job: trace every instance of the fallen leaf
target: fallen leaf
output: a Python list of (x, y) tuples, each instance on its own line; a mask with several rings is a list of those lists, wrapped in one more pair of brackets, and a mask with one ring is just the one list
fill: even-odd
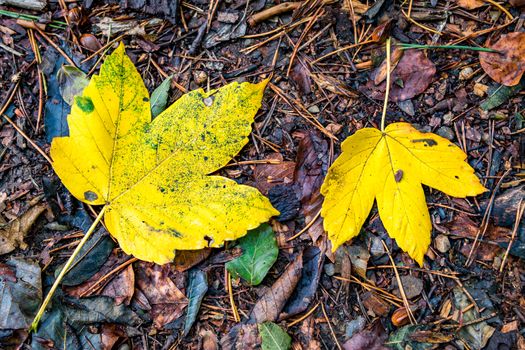
[(136, 268), (136, 284), (146, 298), (151, 308), (150, 314), (153, 320), (155, 327), (159, 329), (165, 325), (173, 321), (181, 316), (188, 303), (187, 299), (181, 291), (177, 287), (174, 282), (170, 277), (171, 274), (169, 265), (159, 265), (148, 263), (139, 263)]
[(304, 265), (302, 271), (301, 277), (294, 291), (287, 302), (279, 318), (281, 320), (291, 317), (307, 310), (308, 307), (314, 299), (322, 272), (322, 268), (325, 256), (318, 247), (311, 246), (304, 249), (303, 256)]
[[(99, 228), (80, 250), (71, 267), (62, 281), (62, 285), (67, 286), (75, 286), (88, 281), (91, 277), (100, 272), (100, 270), (109, 258), (115, 245), (113, 241), (109, 236), (104, 228)], [(58, 266), (55, 271), (55, 276), (58, 276), (63, 266)]]
[(306, 225), (315, 219), (316, 221), (311, 225), (307, 231), (313, 242), (316, 243), (319, 237), (324, 234), (323, 222), (322, 218), (318, 217), (323, 201), (320, 191), (322, 185), (329, 166), (328, 159), (328, 142), (317, 133), (311, 131), (304, 134), (304, 135), (299, 143), (296, 161), (297, 164), (294, 176), (294, 183), (300, 194), (301, 208), (300, 212), (304, 215)]
[(81, 94), (84, 89), (88, 84), (89, 80), (84, 72), (74, 66), (67, 65), (63, 65), (58, 72), (56, 76), (59, 86), (60, 93), (65, 102), (70, 106), (74, 101), (74, 97)]
[(228, 350), (261, 349), (261, 338), (259, 333), (257, 324), (238, 324), (231, 328), (228, 334), (227, 334), (221, 338), (221, 349)]
[(525, 86), (525, 78), (520, 81), (519, 85), (511, 86), (512, 87), (502, 85), (489, 89), (489, 93), (486, 99), (480, 104), (480, 108), (485, 111), (488, 111), (495, 108), (500, 106), (513, 96), (521, 91)]
[(27, 329), (31, 323), (37, 311), (42, 298), (41, 274), (40, 267), (33, 261), (20, 258), (10, 258), (5, 265), (0, 263), (0, 331), (23, 329)]
[(182, 272), (187, 270), (198, 264), (204, 260), (209, 256), (211, 252), (211, 248), (205, 248), (200, 250), (187, 250), (177, 251), (175, 256), (174, 263), (173, 261), (174, 266), (177, 271)]
[(303, 265), (302, 253), (299, 253), (293, 260), (279, 278), (260, 298), (254, 306), (250, 314), (248, 322), (251, 323), (260, 323), (268, 321), (276, 321), (281, 311), (289, 297), (291, 296), (301, 276)]
[(292, 183), (295, 166), (295, 162), (289, 161), (283, 161), (283, 157), (279, 152), (265, 158), (269, 160), (274, 160), (278, 162), (278, 164), (266, 163), (268, 164), (259, 164), (255, 166), (254, 170), (255, 186), (262, 194), (267, 195), (269, 190), (277, 185), (291, 183)]
[(122, 303), (129, 305), (134, 293), (135, 287), (135, 277), (132, 265), (130, 264), (119, 272), (114, 274), (110, 278), (106, 278), (109, 273), (119, 267), (129, 259), (129, 256), (119, 256), (115, 251), (110, 256), (94, 275), (86, 281), (73, 287), (68, 287), (64, 289), (67, 294), (78, 298), (96, 295), (101, 295), (108, 296), (114, 299), (117, 305)]
[(250, 285), (254, 286), (260, 284), (277, 259), (279, 250), (275, 236), (275, 234), (269, 225), (263, 223), (259, 228), (252, 230), (245, 236), (239, 239), (239, 245), (242, 250), (242, 255), (226, 263), (227, 270), (235, 277), (240, 276)]
[(486, 2), (479, 0), (456, 0), (456, 3), (461, 7), (469, 10), (473, 10), (483, 6), (486, 5)]
[(325, 197), (321, 214), (324, 218), (324, 226), (332, 243), (334, 251), (343, 243), (359, 234), (361, 228), (376, 200), (382, 222), (390, 236), (395, 239), (399, 247), (405, 251), (422, 266), (424, 256), (430, 243), (431, 222), (426, 204), (422, 184), (432, 187), (456, 197), (474, 196), (486, 191), (475, 175), (473, 170), (465, 160), (467, 156), (461, 149), (446, 139), (431, 133), (420, 132), (407, 123), (394, 123), (387, 126), (384, 132), (374, 128), (364, 128), (347, 138), (342, 145), (342, 153), (331, 167), (320, 191)]
[(506, 86), (514, 86), (520, 83), (521, 78), (525, 70), (525, 32), (515, 32), (502, 35), (496, 43), (489, 47), (500, 52), (480, 52), (479, 56), (481, 65), (484, 71), (495, 81)]
[[(432, 79), (436, 72), (436, 66), (426, 56), (423, 50), (404, 50), (404, 54), (391, 74), (391, 87), (389, 95), (389, 99), (393, 102), (398, 102), (406, 100), (420, 94), (426, 90), (432, 81)], [(374, 82), (377, 76), (385, 72), (380, 66), (376, 69), (367, 84), (361, 89), (375, 99), (383, 100), (385, 96), (386, 84), (386, 80), (377, 86)]]
[(24, 237), (25, 237), (36, 220), (40, 215), (47, 208), (47, 204), (37, 204), (28, 209), (24, 214), (10, 222), (6, 225), (0, 228), (0, 255), (6, 254), (11, 252), (17, 248), (26, 249), (27, 245), (24, 241)]
[(276, 324), (272, 322), (265, 322), (258, 325), (258, 329), (262, 340), (261, 343), (263, 350), (288, 350), (291, 346), (291, 337), (280, 327)]
[(194, 269), (189, 272), (189, 284), (187, 288), (188, 301), (188, 305), (184, 327), (184, 337), (188, 334), (192, 326), (196, 319), (202, 301), (208, 289), (208, 284), (207, 277), (206, 273), (198, 269)]
[(52, 139), (51, 150), (54, 169), (65, 185), (76, 198), (88, 204), (106, 206), (104, 217), (106, 226), (125, 252), (143, 260), (162, 264), (173, 260), (175, 250), (193, 250), (208, 247), (221, 247), (225, 241), (237, 239), (278, 213), (259, 191), (226, 178), (206, 175), (225, 165), (247, 142), (254, 116), (260, 106), (266, 80), (258, 84), (234, 83), (207, 93), (200, 89), (184, 95), (152, 121), (149, 94), (139, 74), (121, 44), (105, 61), (98, 76), (93, 76), (81, 97), (77, 95), (68, 119), (69, 136)]
[(343, 349), (348, 350), (386, 350), (390, 349), (383, 345), (387, 337), (386, 331), (382, 325), (380, 320), (376, 320), (369, 328), (361, 331), (352, 336), (350, 339), (343, 344)]
[(168, 99), (168, 95), (172, 78), (171, 76), (165, 79), (151, 94), (151, 112), (153, 119), (165, 110)]
[(471, 303), (470, 299), (461, 288), (455, 287), (453, 290), (453, 301), (456, 308), (460, 313), (458, 321), (466, 324), (458, 331), (458, 337), (468, 344), (472, 349), (483, 349), (493, 334), (495, 329), (485, 321), (479, 321), (481, 315), (479, 313), (475, 308), (471, 308), (467, 311), (463, 312)]

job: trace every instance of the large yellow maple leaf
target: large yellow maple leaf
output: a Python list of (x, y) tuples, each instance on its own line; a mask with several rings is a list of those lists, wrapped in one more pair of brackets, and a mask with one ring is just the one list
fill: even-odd
[(51, 154), (54, 169), (70, 192), (81, 201), (94, 205), (105, 205), (104, 221), (108, 230), (117, 240), (124, 251), (140, 259), (163, 264), (173, 259), (175, 250), (187, 250), (221, 246), (225, 241), (237, 239), (278, 213), (257, 189), (239, 184), (227, 178), (207, 175), (223, 166), (237, 154), (247, 142), (254, 116), (259, 108), (266, 83), (233, 83), (217, 90), (205, 92), (201, 89), (187, 93), (152, 121), (149, 94), (138, 72), (121, 45), (103, 63), (98, 76), (94, 76), (81, 95), (76, 97), (68, 118), (69, 136), (56, 138), (52, 141)]
[(389, 235), (396, 240), (397, 244), (421, 265), (429, 245), (432, 226), (424, 195), (423, 184), (455, 197), (475, 196), (486, 191), (466, 161), (467, 156), (460, 148), (446, 139), (432, 133), (421, 133), (406, 122), (389, 124), (383, 132), (374, 128), (364, 128), (347, 138), (342, 145), (342, 153), (330, 168), (321, 190), (325, 198), (321, 213), (324, 219), (324, 226), (330, 238), (334, 250), (346, 241), (358, 235), (376, 199), (381, 220)]

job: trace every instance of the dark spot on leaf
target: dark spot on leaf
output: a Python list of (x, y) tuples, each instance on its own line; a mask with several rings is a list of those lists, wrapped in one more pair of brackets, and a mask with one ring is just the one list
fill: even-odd
[(145, 97), (143, 98), (143, 102), (148, 102), (149, 100), (149, 98)]
[(459, 179), (459, 176), (455, 175), (454, 177), (457, 179)]
[(403, 176), (403, 172), (400, 168), (395, 174), (394, 177), (396, 182), (398, 183), (402, 180)]
[(90, 97), (78, 96), (75, 97), (75, 102), (78, 107), (84, 112), (87, 113), (91, 113), (94, 109), (94, 105)]
[(91, 191), (86, 191), (84, 194), (84, 198), (89, 201), (94, 201), (98, 199), (98, 195), (95, 193)]
[(169, 231), (174, 237), (178, 238), (182, 238), (183, 235), (181, 233), (174, 229), (169, 229)]
[(410, 142), (414, 143), (418, 143), (422, 142), (426, 145), (424, 146), (431, 146), (429, 147), (436, 146), (437, 144), (437, 142), (435, 140), (431, 139), (415, 139)]
[(206, 156), (203, 157), (204, 161), (207, 161), (209, 158)]

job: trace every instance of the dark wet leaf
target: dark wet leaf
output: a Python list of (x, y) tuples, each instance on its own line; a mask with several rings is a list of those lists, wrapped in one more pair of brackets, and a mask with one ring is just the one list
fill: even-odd
[(207, 276), (205, 272), (201, 270), (197, 269), (192, 269), (189, 273), (189, 284), (187, 288), (188, 307), (187, 309), (185, 322), (184, 329), (184, 337), (188, 334), (192, 326), (196, 319), (202, 301), (208, 289), (208, 285)]
[(387, 338), (387, 334), (384, 328), (379, 320), (376, 320), (370, 327), (359, 332), (353, 335), (348, 341), (343, 344), (343, 348), (346, 350), (386, 350), (390, 349), (383, 345)]
[(230, 329), (229, 333), (221, 338), (221, 348), (224, 350), (237, 350), (252, 349), (256, 350), (261, 349), (261, 338), (259, 333), (257, 324), (238, 324)]
[(155, 117), (165, 110), (167, 104), (169, 91), (172, 77), (168, 77), (152, 92), (150, 100), (152, 117)]
[[(399, 62), (391, 74), (391, 86), (389, 98), (393, 102), (397, 102), (406, 100), (418, 95), (425, 91), (431, 83), (436, 72), (436, 66), (426, 56), (423, 50), (404, 50), (404, 53)], [(381, 73), (381, 70), (375, 70), (371, 78), (363, 89), (364, 92), (370, 94), (371, 98), (382, 100), (384, 99), (386, 87), (386, 80), (378, 85), (374, 85), (375, 75)]]
[(70, 106), (64, 101), (60, 92), (60, 85), (57, 78), (57, 74), (61, 67), (65, 62), (65, 58), (53, 50), (47, 50), (43, 59), (48, 62), (51, 69), (46, 73), (47, 93), (48, 97), (45, 104), (44, 126), (47, 141), (50, 142), (54, 137), (63, 136), (67, 136), (69, 133), (67, 121), (67, 116), (70, 111)]
[(0, 330), (7, 330), (26, 329), (31, 323), (42, 299), (41, 272), (39, 265), (35, 262), (19, 258), (10, 258), (6, 264), (0, 264)]
[(226, 263), (227, 270), (235, 277), (240, 276), (249, 284), (254, 286), (260, 284), (277, 259), (279, 251), (275, 235), (271, 227), (267, 224), (263, 224), (256, 229), (249, 231), (247, 235), (239, 239), (238, 242), (242, 250), (242, 255)]
[[(471, 321), (478, 320), (480, 315), (476, 308), (472, 308), (467, 311), (462, 313), (460, 322), (469, 324), (460, 329), (458, 334), (459, 338), (469, 345), (470, 348), (479, 350), (485, 347), (496, 329), (488, 325), (486, 321), (476, 322), (472, 323)], [(471, 303), (469, 298), (460, 287), (455, 287), (453, 290), (453, 303), (457, 310), (465, 310)]]
[(299, 253), (292, 261), (276, 282), (261, 296), (251, 311), (248, 323), (260, 323), (268, 321), (276, 321), (282, 309), (294, 290), (302, 274), (303, 262), (302, 253)]
[(262, 340), (262, 350), (286, 350), (290, 349), (291, 345), (291, 337), (280, 327), (276, 324), (272, 322), (265, 322), (258, 325), (258, 329)]
[(273, 207), (277, 209), (281, 213), (276, 219), (281, 222), (282, 222), (294, 219), (298, 215), (300, 208), (300, 203), (299, 198), (294, 185), (286, 184), (288, 185), (278, 185), (273, 187), (269, 189), (268, 193), (268, 197)]
[(286, 304), (279, 318), (284, 319), (294, 315), (296, 315), (306, 310), (314, 298), (316, 293), (320, 278), (325, 255), (321, 254), (321, 250), (317, 247), (309, 246), (303, 253), (304, 266), (303, 267), (301, 277), (293, 293)]
[(69, 295), (77, 297), (82, 297), (96, 295), (105, 295), (113, 298), (118, 305), (122, 303), (129, 305), (135, 289), (135, 281), (133, 268), (131, 264), (109, 278), (105, 278), (113, 271), (131, 258), (123, 254), (118, 254), (115, 249), (101, 268), (88, 280), (76, 286), (65, 288), (65, 292)]
[(85, 73), (76, 67), (68, 65), (64, 65), (58, 70), (56, 78), (59, 85), (59, 90), (61, 95), (63, 99), (68, 105), (72, 104), (74, 100), (74, 96), (80, 95), (86, 86), (88, 85), (89, 81)]
[[(63, 286), (72, 286), (77, 285), (86, 281), (99, 271), (110, 255), (115, 245), (105, 229), (101, 228), (91, 237), (80, 251), (73, 264), (72, 267), (65, 276), (62, 282)], [(55, 272), (55, 276), (60, 273), (62, 266), (59, 266)]]

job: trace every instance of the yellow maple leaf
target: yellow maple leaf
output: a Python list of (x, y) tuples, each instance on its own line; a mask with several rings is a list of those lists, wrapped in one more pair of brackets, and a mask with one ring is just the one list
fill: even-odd
[(429, 245), (432, 226), (425, 200), (422, 184), (439, 190), (454, 197), (474, 196), (486, 191), (466, 160), (467, 156), (461, 149), (446, 139), (431, 133), (420, 132), (407, 123), (400, 122), (388, 125), (384, 133), (374, 128), (363, 128), (342, 142), (342, 153), (330, 168), (320, 192), (325, 196), (321, 214), (324, 219), (324, 226), (332, 243), (334, 251), (347, 240), (357, 236), (376, 199), (380, 217), (389, 235), (396, 240), (397, 244), (421, 265)]
[(247, 144), (253, 118), (260, 107), (266, 80), (258, 84), (234, 83), (206, 93), (201, 89), (187, 93), (152, 121), (149, 94), (138, 72), (121, 45), (103, 63), (98, 76), (93, 76), (81, 96), (76, 96), (68, 119), (69, 136), (56, 138), (52, 141), (51, 152), (54, 169), (70, 192), (81, 201), (94, 205), (105, 205), (104, 221), (108, 230), (117, 240), (124, 251), (140, 259), (162, 264), (173, 259), (175, 250), (189, 250), (221, 246), (225, 241), (237, 239), (278, 213), (257, 189), (239, 184), (227, 178), (207, 175), (223, 166)]

